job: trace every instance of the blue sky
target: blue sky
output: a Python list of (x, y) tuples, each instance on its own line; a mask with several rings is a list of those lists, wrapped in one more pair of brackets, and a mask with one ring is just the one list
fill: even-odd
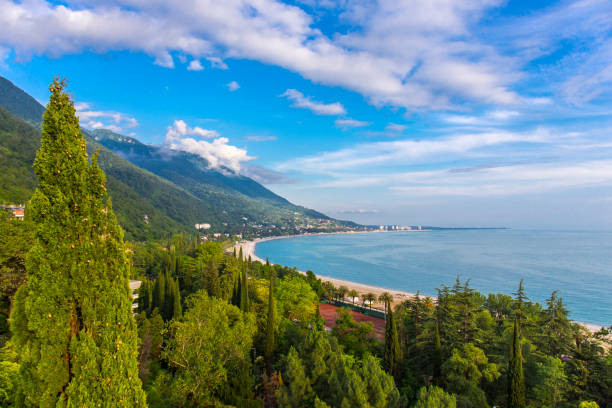
[(451, 226), (504, 226), (523, 228), (611, 229), (612, 221), (612, 3), (608, 0), (548, 1), (458, 0), (295, 0), (196, 0), (169, 2), (154, 0), (82, 0), (61, 2), (0, 0), (0, 73), (41, 101), (47, 100), (47, 86), (54, 74), (67, 77), (85, 128), (109, 128), (145, 142), (198, 153), (213, 166), (250, 176), (292, 201), (340, 217), (367, 223), (421, 224)]

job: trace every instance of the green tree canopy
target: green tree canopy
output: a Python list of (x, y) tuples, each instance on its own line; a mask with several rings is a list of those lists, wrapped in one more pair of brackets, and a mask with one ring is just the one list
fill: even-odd
[(64, 90), (65, 82), (56, 79), (50, 86), (51, 97), (43, 118), (41, 147), (34, 163), (39, 185), (29, 203), (28, 210), (36, 228), (34, 245), (27, 255), (26, 266), (29, 281), (18, 290), (11, 316), (12, 331), (19, 351), (20, 375), (20, 390), (28, 404), (44, 407), (59, 406), (97, 406), (136, 407), (145, 405), (145, 396), (137, 373), (138, 339), (132, 314), (130, 290), (128, 286), (129, 266), (123, 235), (107, 198), (104, 174), (97, 164), (96, 155), (89, 161), (83, 135), (71, 100)]

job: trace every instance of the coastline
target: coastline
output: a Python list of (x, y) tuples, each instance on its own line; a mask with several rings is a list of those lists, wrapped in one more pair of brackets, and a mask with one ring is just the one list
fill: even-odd
[[(316, 276), (324, 282), (331, 282), (335, 287), (346, 286), (349, 290), (353, 289), (362, 294), (370, 292), (378, 296), (386, 292), (392, 295), (394, 299), (393, 304), (400, 303), (415, 296), (415, 293), (377, 286), (360, 283), (316, 274)], [(242, 248), (244, 258), (251, 257), (252, 261), (258, 261), (265, 264), (266, 260), (262, 259), (255, 254), (256, 245), (261, 242), (280, 239), (308, 236), (346, 234), (359, 234), (380, 233), (387, 232), (391, 233), (396, 231), (359, 231), (355, 232), (335, 232), (313, 233), (296, 235), (280, 236), (260, 238), (250, 241), (240, 242), (234, 246), (237, 252)], [(412, 230), (416, 232), (429, 231), (427, 230)], [(299, 273), (305, 274), (304, 271), (298, 270)], [(378, 302), (373, 303), (380, 306)]]
[[(346, 286), (349, 290), (353, 289), (361, 294), (370, 292), (378, 296), (386, 292), (390, 293), (394, 299), (393, 303), (398, 304), (415, 296), (415, 293), (355, 282), (316, 274), (316, 276), (324, 282), (330, 282), (335, 286)], [(396, 232), (394, 231), (378, 231), (373, 231), (316, 233), (258, 238), (254, 240), (241, 242), (237, 243), (234, 247), (237, 253), (242, 246), (243, 254), (247, 259), (250, 255), (253, 261), (258, 261), (265, 264), (266, 260), (262, 259), (255, 254), (256, 245), (261, 242), (273, 240), (298, 237), (315, 235), (358, 234), (386, 232)], [(571, 320), (573, 322), (581, 325), (592, 333), (600, 330), (606, 326), (596, 324), (580, 322)], [(427, 231), (425, 230), (413, 230), (417, 232)], [(298, 270), (299, 273), (305, 274), (304, 271)]]

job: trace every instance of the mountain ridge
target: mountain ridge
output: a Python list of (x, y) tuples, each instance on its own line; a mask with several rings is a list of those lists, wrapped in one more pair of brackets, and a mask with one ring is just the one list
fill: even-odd
[[(360, 226), (348, 221), (338, 221), (314, 210), (292, 204), (255, 181), (245, 176), (229, 176), (210, 168), (205, 160), (193, 154), (145, 144), (133, 138), (102, 129), (90, 131), (83, 129), (88, 145), (88, 152), (99, 151), (99, 165), (106, 173), (109, 192), (117, 216), (129, 239), (138, 240), (166, 237), (178, 232), (196, 233), (195, 224), (210, 224), (205, 233), (242, 234), (246, 236), (285, 235), (306, 232), (330, 232), (351, 229)], [(40, 144), (40, 125), (44, 108), (36, 100), (7, 80), (0, 76), (0, 181), (0, 201), (26, 202), (36, 186), (36, 177), (31, 164)]]

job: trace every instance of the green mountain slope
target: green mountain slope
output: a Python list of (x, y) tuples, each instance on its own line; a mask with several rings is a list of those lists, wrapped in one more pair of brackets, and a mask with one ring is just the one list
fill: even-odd
[(4, 107), (9, 112), (29, 123), (38, 127), (42, 121), (42, 116), (45, 109), (41, 104), (28, 94), (16, 86), (10, 81), (0, 76), (0, 106)]
[[(106, 172), (109, 192), (118, 219), (125, 230), (127, 239), (140, 240), (166, 237), (180, 231), (195, 232), (194, 224), (211, 224), (210, 232), (255, 235), (270, 235), (322, 231), (336, 231), (356, 226), (352, 223), (337, 221), (315, 211), (294, 205), (249, 178), (229, 176), (207, 168), (206, 162), (197, 156), (179, 152), (170, 152), (157, 147), (145, 145), (131, 138), (100, 130), (86, 133), (89, 152), (100, 150), (99, 165)], [(0, 108), (0, 202), (22, 203), (28, 200), (36, 185), (36, 178), (31, 165), (40, 144), (40, 130), (23, 120), (33, 121), (44, 108), (22, 91), (13, 89), (3, 95), (14, 96), (0, 98), (0, 107), (5, 106), (7, 110)], [(2, 91), (15, 86), (4, 79)], [(8, 112), (8, 108), (24, 116), (19, 118)]]

